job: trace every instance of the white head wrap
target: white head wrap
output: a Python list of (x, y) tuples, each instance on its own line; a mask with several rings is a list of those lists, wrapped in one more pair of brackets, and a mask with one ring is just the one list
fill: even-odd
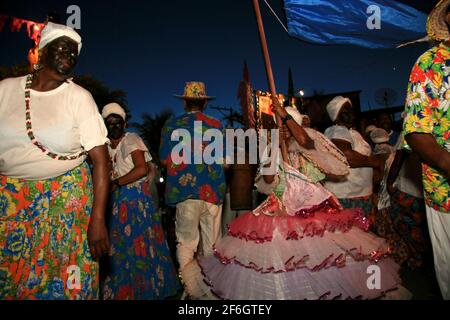
[(289, 106), (285, 108), (288, 114), (291, 115), (296, 123), (301, 126), (303, 121), (303, 116), (299, 111), (292, 107)]
[(118, 115), (123, 118), (124, 122), (126, 119), (126, 113), (125, 111), (119, 104), (115, 103), (110, 103), (106, 105), (105, 105), (102, 111), (102, 116), (105, 120), (109, 115), (114, 114)]
[[(285, 107), (286, 112), (293, 118), (295, 122), (301, 126), (302, 124), (303, 118), (304, 116), (296, 109), (290, 106), (286, 106), (288, 107)], [(274, 120), (276, 119), (274, 113)]]
[(370, 133), (370, 137), (374, 144), (382, 143), (385, 143), (389, 141), (389, 135), (384, 129), (380, 128), (376, 128)]
[(336, 120), (339, 113), (341, 109), (347, 102), (351, 104), (351, 99), (340, 96), (337, 96), (331, 100), (326, 107), (328, 115), (333, 122)]
[(39, 50), (43, 48), (51, 42), (56, 39), (65, 36), (75, 41), (78, 45), (78, 54), (80, 53), (82, 45), (81, 38), (79, 34), (73, 29), (64, 25), (52, 23), (53, 22), (48, 22), (43, 29), (41, 33), (41, 38), (39, 44)]
[(367, 134), (371, 132), (376, 129), (378, 128), (374, 125), (370, 125), (366, 127), (365, 132)]

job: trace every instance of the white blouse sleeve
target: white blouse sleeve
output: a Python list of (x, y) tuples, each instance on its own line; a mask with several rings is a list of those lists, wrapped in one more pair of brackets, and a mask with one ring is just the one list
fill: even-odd
[(98, 115), (94, 115), (82, 122), (80, 126), (80, 140), (81, 144), (86, 151), (90, 151), (95, 147), (103, 145), (108, 141), (107, 136), (107, 130), (104, 123), (103, 119), (99, 113)]
[(134, 133), (128, 133), (124, 138), (122, 144), (123, 155), (124, 157), (128, 157), (132, 152), (136, 150), (140, 150), (144, 152), (146, 162), (148, 162), (152, 160), (152, 158), (149, 152), (149, 151), (141, 137)]
[(329, 140), (335, 139), (347, 141), (353, 145), (353, 139), (350, 132), (347, 128), (340, 126), (334, 126), (327, 129), (324, 134)]
[(80, 140), (81, 144), (86, 151), (89, 151), (95, 147), (103, 145), (108, 141), (107, 136), (107, 130), (104, 121), (99, 112), (96, 104), (92, 96), (89, 92), (85, 91), (86, 92), (79, 92), (80, 99), (78, 109), (75, 115), (75, 120), (78, 124)]

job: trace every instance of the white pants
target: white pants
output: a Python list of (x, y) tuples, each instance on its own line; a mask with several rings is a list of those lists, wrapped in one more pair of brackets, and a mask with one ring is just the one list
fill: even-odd
[(426, 211), (429, 231), (433, 249), (434, 261), (435, 268), (437, 279), (444, 300), (450, 300), (450, 214), (437, 211), (427, 206), (426, 207)]
[(176, 205), (176, 217), (175, 228), (177, 243), (177, 257), (181, 271), (193, 259), (200, 243), (203, 255), (211, 254), (214, 243), (221, 237), (221, 219), (222, 205), (218, 206), (201, 200), (186, 200)]

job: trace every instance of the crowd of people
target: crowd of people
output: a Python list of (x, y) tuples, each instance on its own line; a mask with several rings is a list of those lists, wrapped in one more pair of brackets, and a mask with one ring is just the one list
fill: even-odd
[[(420, 268), (429, 263), (433, 264), (443, 299), (450, 299), (450, 132), (450, 82), (448, 64), (450, 60), (450, 0), (443, 0), (431, 12), (427, 26), (429, 36), (439, 43), (421, 56), (413, 67), (408, 86), (402, 132), (394, 132), (392, 116), (383, 113), (360, 133), (356, 128), (356, 115), (350, 99), (338, 95), (327, 104), (326, 111), (333, 124), (323, 134), (309, 127), (311, 121), (292, 106), (284, 107), (275, 98), (271, 109), (279, 120), (280, 149), (267, 147), (266, 155), (276, 155), (261, 159), (254, 183), (257, 191), (266, 196), (250, 210), (230, 218), (229, 193), (226, 176), (227, 160), (206, 164), (179, 162), (172, 158), (174, 149), (180, 142), (178, 132), (186, 132), (195, 137), (196, 122), (202, 122), (201, 130), (223, 129), (220, 121), (203, 113), (212, 97), (207, 95), (204, 82), (187, 82), (182, 95), (175, 96), (183, 101), (184, 112), (169, 119), (163, 128), (159, 156), (166, 173), (165, 204), (175, 210), (176, 259), (172, 258), (154, 191), (155, 164), (146, 145), (138, 135), (127, 131), (127, 116), (123, 107), (113, 102), (103, 106), (100, 113), (90, 93), (70, 80), (82, 46), (81, 37), (71, 28), (49, 22), (42, 31), (39, 47), (39, 60), (32, 73), (24, 77), (4, 79), (0, 84), (0, 299), (165, 299), (183, 291), (182, 299), (410, 299), (412, 295), (402, 284), (399, 270)], [(372, 287), (368, 285), (368, 270), (375, 265), (379, 268), (381, 277)], [(193, 141), (182, 139), (193, 153), (203, 151), (209, 143), (191, 146)], [(277, 168), (273, 173), (263, 169), (271, 166)]]

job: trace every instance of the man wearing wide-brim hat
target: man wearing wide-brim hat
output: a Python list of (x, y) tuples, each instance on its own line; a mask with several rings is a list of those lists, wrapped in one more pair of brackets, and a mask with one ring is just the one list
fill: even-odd
[(449, 28), (450, 21), (450, 0), (441, 0), (429, 15), (427, 29), (429, 37), (439, 43), (420, 57), (414, 66), (409, 81), (405, 110), (406, 116), (404, 123), (403, 133), (410, 148), (419, 154), (422, 159), (423, 179), (428, 225), (433, 248), (434, 260), (437, 279), (444, 299), (450, 299), (450, 171), (450, 36)]
[[(207, 103), (213, 97), (206, 95), (205, 83), (199, 82), (187, 82), (185, 87), (183, 95), (174, 95), (178, 98), (183, 100), (185, 112), (168, 120), (163, 128), (160, 149), (160, 160), (167, 170), (166, 192), (165, 196), (167, 205), (176, 207), (176, 222), (177, 258), (181, 274), (184, 281), (188, 281), (188, 276), (182, 274), (185, 266), (193, 261), (199, 246), (202, 250), (204, 255), (213, 253), (213, 245), (221, 235), (221, 219), (222, 205), (226, 189), (224, 170), (224, 165), (216, 162), (208, 165), (202, 155), (209, 142), (195, 141), (195, 136), (201, 135), (208, 129), (222, 130), (222, 126), (220, 121), (203, 113)], [(174, 155), (179, 158), (181, 148), (181, 159), (175, 159)]]

